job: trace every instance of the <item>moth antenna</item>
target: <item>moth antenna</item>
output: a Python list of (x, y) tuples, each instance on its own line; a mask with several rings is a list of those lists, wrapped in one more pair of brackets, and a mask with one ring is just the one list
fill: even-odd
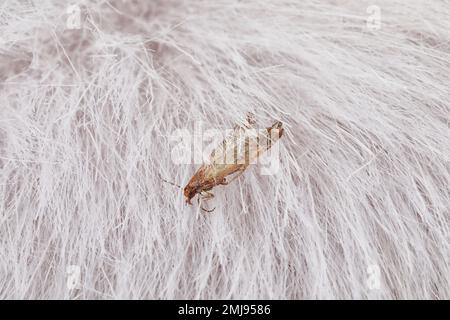
[(176, 184), (165, 179), (161, 177), (161, 176), (160, 174), (160, 179), (165, 182), (172, 185), (177, 187), (181, 189), (183, 189), (180, 185)]

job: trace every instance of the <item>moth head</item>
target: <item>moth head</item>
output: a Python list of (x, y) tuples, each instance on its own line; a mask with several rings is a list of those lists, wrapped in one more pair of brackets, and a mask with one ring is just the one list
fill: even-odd
[(192, 204), (191, 201), (191, 199), (195, 197), (195, 196), (198, 192), (197, 190), (197, 186), (189, 184), (183, 190), (186, 201), (188, 204)]

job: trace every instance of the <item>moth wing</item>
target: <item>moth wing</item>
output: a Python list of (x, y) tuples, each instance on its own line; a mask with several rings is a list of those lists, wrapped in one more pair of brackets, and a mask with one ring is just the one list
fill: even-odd
[(270, 149), (275, 142), (283, 135), (282, 122), (277, 122), (264, 130), (258, 130), (253, 127), (254, 121), (248, 116), (246, 125), (242, 126), (236, 126), (233, 130), (211, 154), (209, 160), (209, 165), (238, 164), (245, 164), (256, 163), (257, 158), (263, 153)]
[(265, 152), (271, 148), (281, 137), (283, 133), (282, 124), (281, 122), (277, 122), (270, 127), (266, 128), (266, 130), (260, 130), (256, 132), (249, 130), (245, 144), (243, 155), (245, 158), (245, 163), (255, 164), (257, 159)]
[(254, 122), (247, 120), (247, 124), (243, 127), (243, 126), (236, 125), (231, 133), (225, 137), (223, 141), (212, 152), (209, 158), (209, 164), (213, 165), (218, 164), (232, 164), (236, 162), (240, 157), (239, 155), (243, 153), (245, 149), (246, 138), (247, 132), (251, 129)]

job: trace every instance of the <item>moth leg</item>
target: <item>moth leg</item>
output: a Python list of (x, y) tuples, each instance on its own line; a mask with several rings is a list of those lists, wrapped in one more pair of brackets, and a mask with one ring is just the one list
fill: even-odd
[(214, 194), (208, 191), (203, 191), (199, 194), (202, 195), (202, 200), (207, 200), (213, 198), (214, 198)]
[[(213, 198), (214, 196), (214, 194), (210, 193), (212, 192), (204, 191), (199, 194), (203, 197), (201, 199), (203, 203), (203, 200), (207, 200)], [(206, 209), (202, 206), (200, 206), (201, 209), (206, 212), (210, 213), (214, 211), (216, 209), (214, 208), (210, 210)], [(200, 205), (200, 196), (198, 199)]]
[(214, 208), (210, 210), (208, 210), (202, 207), (199, 207), (204, 211), (210, 213), (216, 210), (214, 209), (216, 208)]
[[(210, 192), (206, 191), (203, 191), (199, 194), (202, 196), (201, 200), (207, 200), (213, 198), (214, 198), (214, 194)], [(206, 209), (202, 206), (199, 207), (204, 211), (209, 213), (214, 211), (216, 209), (214, 208), (210, 210)], [(198, 199), (200, 205), (200, 196)]]

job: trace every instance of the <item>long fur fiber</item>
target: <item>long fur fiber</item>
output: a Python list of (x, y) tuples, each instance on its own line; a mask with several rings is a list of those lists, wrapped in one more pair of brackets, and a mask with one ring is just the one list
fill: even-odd
[[(340, 1), (334, 0), (217, 0), (144, 0), (74, 1), (81, 9), (81, 28), (67, 28), (68, 2), (53, 0), (2, 0), (0, 7), (0, 298), (53, 299), (173, 299), (239, 298), (322, 299), (446, 299), (450, 298), (449, 260), (450, 132), (450, 2), (439, 0)], [(280, 169), (275, 175), (260, 175), (260, 165), (254, 165), (230, 185), (216, 187), (207, 205), (216, 208), (211, 214), (185, 204), (181, 190), (161, 178), (184, 186), (199, 165), (173, 163), (173, 134), (178, 128), (192, 131), (199, 122), (204, 129), (228, 129), (242, 122), (250, 111), (262, 128), (280, 119), (286, 131), (279, 144)], [(369, 28), (370, 5), (380, 7), (380, 28)], [(78, 267), (79, 277), (76, 287), (70, 287), (71, 268)]]

